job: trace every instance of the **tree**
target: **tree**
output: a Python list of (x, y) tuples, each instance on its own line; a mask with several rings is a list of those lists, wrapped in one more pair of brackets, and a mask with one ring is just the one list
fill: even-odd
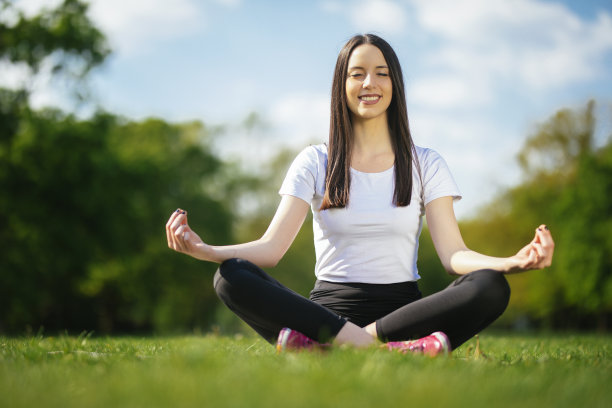
[[(563, 328), (596, 327), (606, 329), (612, 315), (612, 241), (609, 233), (612, 229), (612, 198), (609, 193), (612, 189), (612, 137), (604, 146), (597, 148), (594, 143), (595, 116), (593, 100), (582, 110), (560, 110), (547, 121), (539, 125), (534, 133), (527, 138), (518, 158), (523, 170), (524, 182), (500, 195), (483, 213), (483, 217), (466, 223), (468, 234), (472, 234), (477, 246), (487, 246), (499, 253), (502, 245), (518, 247), (529, 239), (533, 226), (543, 222), (551, 228), (556, 244), (553, 265), (545, 270), (510, 276), (513, 293), (510, 316), (526, 315), (534, 321), (550, 327)], [(501, 232), (505, 237), (494, 237)]]
[[(3, 251), (0, 267), (3, 282), (0, 288), (0, 305), (5, 306), (0, 321), (0, 330), (5, 326), (11, 327), (14, 322), (27, 322), (42, 304), (48, 303), (46, 296), (36, 297), (36, 291), (26, 290), (42, 284), (42, 280), (30, 273), (30, 260), (38, 254), (34, 247), (41, 235), (27, 227), (28, 220), (36, 217), (44, 208), (42, 204), (47, 191), (33, 191), (27, 180), (32, 179), (39, 181), (48, 178), (51, 174), (42, 165), (35, 167), (27, 166), (44, 152), (42, 146), (32, 146), (32, 130), (42, 123), (35, 113), (30, 110), (28, 102), (29, 90), (26, 83), (22, 89), (0, 89), (0, 187), (3, 193), (0, 199), (0, 245)], [(36, 76), (44, 60), (52, 60), (53, 72), (57, 74), (63, 72), (82, 78), (92, 68), (101, 63), (109, 52), (104, 37), (86, 16), (87, 5), (76, 0), (66, 0), (54, 10), (44, 10), (37, 16), (28, 19), (9, 1), (3, 0), (0, 5), (4, 17), (14, 16), (0, 20), (0, 60), (28, 67), (31, 76)], [(13, 269), (18, 264), (23, 265), (22, 269)], [(49, 111), (47, 115), (52, 116), (58, 113)], [(33, 148), (37, 152), (29, 152), (28, 147)], [(20, 302), (11, 303), (20, 296)], [(86, 143), (97, 143), (93, 140)]]
[[(170, 124), (157, 118), (134, 122), (102, 111), (86, 120), (52, 109), (34, 111), (28, 106), (28, 87), (18, 90), (0, 89), (0, 249), (0, 331), (21, 332), (28, 325), (34, 328), (111, 331), (122, 330), (182, 330), (209, 325), (217, 303), (212, 288), (213, 265), (206, 265), (169, 251), (165, 242), (163, 226), (171, 211), (179, 205), (195, 209), (191, 222), (196, 229), (220, 244), (230, 242), (232, 212), (222, 201), (232, 196), (226, 191), (223, 176), (231, 173), (226, 165), (214, 155), (211, 144), (213, 133), (201, 123)], [(101, 63), (109, 52), (103, 35), (86, 17), (86, 4), (75, 0), (66, 0), (54, 10), (44, 10), (37, 16), (26, 18), (5, 1), (1, 3), (3, 13), (14, 12), (14, 20), (0, 22), (0, 58), (17, 64), (26, 64), (35, 76), (45, 60), (53, 62), (55, 74), (63, 72), (78, 80), (84, 78), (91, 68)]]
[(5, 15), (16, 15), (14, 21), (0, 21), (0, 58), (5, 59), (13, 63), (25, 63), (30, 69), (33, 74), (37, 74), (43, 61), (51, 59), (53, 72), (57, 74), (61, 72), (69, 73), (77, 78), (84, 78), (92, 68), (102, 63), (110, 52), (105, 37), (101, 31), (96, 28), (86, 14), (88, 5), (80, 0), (66, 0), (53, 10), (43, 9), (41, 13), (31, 18), (25, 17), (22, 12), (16, 9), (12, 1), (2, 0), (0, 8)]
[(187, 208), (201, 208), (192, 219), (195, 228), (220, 243), (230, 242), (231, 214), (221, 201), (203, 192), (202, 184), (208, 183), (220, 173), (223, 163), (212, 154), (206, 129), (200, 122), (174, 126), (153, 118), (137, 124), (102, 112), (89, 120), (79, 120), (56, 111), (31, 112), (20, 120), (20, 128), (1, 162), (5, 177), (0, 178), (3, 194), (0, 199), (3, 227), (0, 233), (0, 244), (4, 251), (0, 264), (0, 321), (7, 331), (19, 330), (27, 323), (35, 327), (96, 329), (101, 331), (142, 329), (171, 330), (207, 326), (216, 302), (211, 286), (214, 265), (207, 265), (170, 253), (165, 242), (163, 226), (172, 209), (179, 203)]

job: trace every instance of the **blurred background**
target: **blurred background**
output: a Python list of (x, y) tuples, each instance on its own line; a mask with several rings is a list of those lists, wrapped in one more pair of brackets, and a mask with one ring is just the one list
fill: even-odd
[[(466, 242), (472, 249), (498, 256), (510, 256), (531, 239), (536, 225), (549, 224), (557, 244), (553, 267), (509, 277), (513, 292), (509, 309), (495, 325), (508, 329), (609, 330), (612, 320), (612, 53), (612, 6), (609, 1), (497, 0), (325, 0), (306, 2), (231, 0), (104, 0), (0, 0), (0, 333), (19, 334), (43, 331), (152, 334), (218, 331), (225, 334), (246, 329), (220, 304), (211, 288), (215, 267), (168, 250), (163, 225), (177, 206), (189, 210), (192, 227), (210, 244), (227, 244), (258, 238), (265, 230), (279, 200), (277, 190), (293, 157), (308, 144), (327, 141), (330, 84), (338, 50), (354, 33), (377, 32), (394, 47), (404, 71), (411, 127), (416, 144), (436, 149), (446, 159), (464, 196), (455, 206)], [(314, 283), (314, 252), (309, 218), (286, 257), (269, 273), (306, 296)], [(425, 295), (441, 289), (452, 280), (443, 270), (425, 228), (421, 238), (419, 256), (420, 284)]]

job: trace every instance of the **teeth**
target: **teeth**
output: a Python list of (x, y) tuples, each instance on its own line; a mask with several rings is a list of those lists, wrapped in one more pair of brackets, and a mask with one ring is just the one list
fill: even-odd
[(364, 101), (374, 101), (380, 98), (377, 96), (363, 96), (359, 98)]

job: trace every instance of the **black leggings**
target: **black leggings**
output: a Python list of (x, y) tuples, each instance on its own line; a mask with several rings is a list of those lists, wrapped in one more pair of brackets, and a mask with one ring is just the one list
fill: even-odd
[(453, 350), (489, 325), (504, 312), (510, 298), (510, 288), (503, 274), (489, 270), (476, 271), (460, 277), (443, 290), (421, 299), (415, 282), (386, 285), (336, 283), (317, 281), (310, 300), (290, 290), (252, 263), (239, 259), (230, 259), (221, 264), (214, 278), (215, 290), (221, 300), (235, 313), (270, 343), (275, 343), (279, 332), (284, 327), (292, 328), (319, 342), (327, 342), (337, 335), (346, 322), (350, 321), (362, 327), (375, 321), (378, 335), (381, 341), (393, 341), (419, 338), (441, 330), (449, 337)]

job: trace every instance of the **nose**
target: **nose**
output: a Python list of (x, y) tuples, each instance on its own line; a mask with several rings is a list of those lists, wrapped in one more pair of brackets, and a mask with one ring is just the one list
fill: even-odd
[(372, 86), (373, 80), (372, 76), (371, 74), (367, 74), (363, 81), (362, 86), (364, 88), (368, 88)]

